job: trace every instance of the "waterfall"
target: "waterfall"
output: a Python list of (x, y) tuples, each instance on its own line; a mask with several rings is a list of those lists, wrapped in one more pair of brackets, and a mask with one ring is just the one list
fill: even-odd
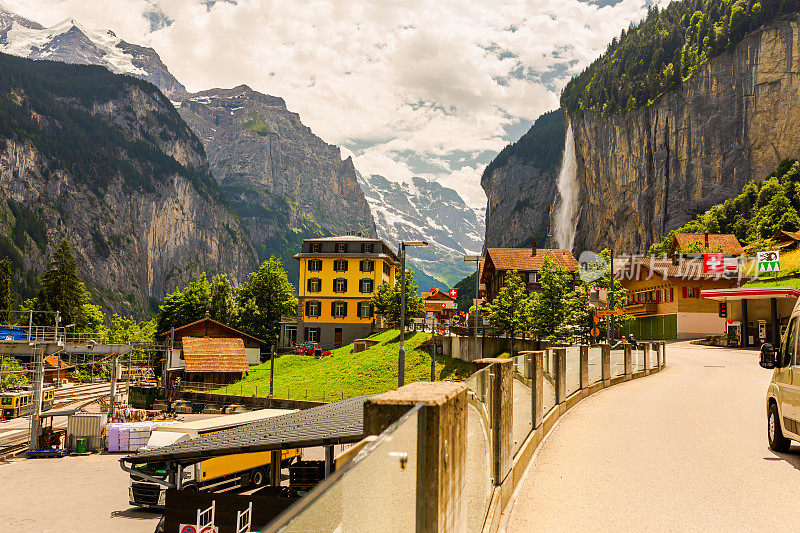
[(577, 219), (576, 221), (578, 195), (577, 174), (577, 166), (575, 154), (575, 147), (571, 124), (569, 124), (566, 133), (561, 167), (557, 183), (558, 193), (558, 200), (554, 220), (554, 235), (558, 248), (572, 250), (575, 238)]

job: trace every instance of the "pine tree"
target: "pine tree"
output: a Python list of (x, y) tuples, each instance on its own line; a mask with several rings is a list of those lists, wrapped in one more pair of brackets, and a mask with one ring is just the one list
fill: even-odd
[(12, 309), (13, 303), (13, 297), (11, 287), (11, 264), (10, 259), (6, 258), (0, 260), (0, 321), (7, 322), (9, 318), (8, 310)]
[(280, 260), (273, 257), (262, 264), (258, 271), (248, 276), (248, 281), (237, 289), (236, 300), (238, 308), (238, 326), (242, 331), (270, 342), (277, 342), (279, 335), (281, 316), (295, 314), (297, 307), (297, 300), (294, 295), (296, 290), (289, 281)]

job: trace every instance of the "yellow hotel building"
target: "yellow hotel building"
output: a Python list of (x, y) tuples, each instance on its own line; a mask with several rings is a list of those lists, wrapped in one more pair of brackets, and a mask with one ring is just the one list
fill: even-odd
[(396, 253), (382, 240), (355, 236), (338, 236), (314, 239), (304, 239), (300, 253), (294, 256), (300, 263), (298, 290), (299, 297), (297, 334), (298, 342), (318, 342), (321, 348), (328, 349), (340, 347), (370, 334), (373, 321), (373, 310), (370, 301), (373, 293), (381, 283), (394, 284), (399, 272), (400, 262)]

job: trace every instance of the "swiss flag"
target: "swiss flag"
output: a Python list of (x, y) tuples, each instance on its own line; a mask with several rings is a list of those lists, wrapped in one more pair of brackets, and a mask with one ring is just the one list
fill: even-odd
[(703, 265), (704, 263), (703, 272), (706, 273), (724, 273), (724, 255), (721, 253), (709, 253), (707, 254), (703, 254)]
[(446, 303), (442, 303), (441, 305), (442, 309), (445, 309), (446, 307)]
[(458, 289), (452, 288), (454, 289), (449, 289), (448, 294), (451, 298), (456, 298), (457, 296)]

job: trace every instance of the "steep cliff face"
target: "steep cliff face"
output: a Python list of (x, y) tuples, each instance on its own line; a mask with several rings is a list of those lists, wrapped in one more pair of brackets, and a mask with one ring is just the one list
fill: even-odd
[(784, 159), (800, 157), (800, 21), (794, 18), (772, 24), (748, 36), (733, 49), (703, 64), (694, 76), (647, 107), (632, 111), (603, 117), (587, 113), (581, 117), (570, 117), (575, 137), (580, 204), (575, 249), (598, 249), (614, 242), (618, 250), (641, 252), (660, 237), (713, 205), (738, 194), (748, 180), (764, 178)]
[(239, 282), (258, 266), (255, 252), (236, 215), (230, 210), (208, 168), (201, 144), (167, 100), (154, 86), (131, 78), (115, 75), (102, 68), (20, 59), (0, 54), (0, 68), (6, 75), (0, 83), (0, 253), (11, 258), (19, 292), (30, 297), (37, 274), (44, 269), (50, 253), (62, 238), (68, 237), (77, 256), (81, 276), (105, 311), (140, 316), (163, 296), (201, 272), (224, 272)]
[(519, 141), (506, 147), (484, 171), (481, 184), (487, 196), (486, 230), (485, 243), (486, 247), (524, 247), (536, 242), (541, 246), (547, 243), (551, 208), (557, 192), (556, 182), (564, 143), (565, 130), (562, 110), (557, 110), (542, 115)]
[(259, 93), (244, 85), (231, 89), (214, 89), (190, 95), (180, 101), (179, 113), (203, 141), (212, 172), (234, 209), (250, 232), (260, 257), (264, 259), (273, 254), (282, 258), (291, 275), (297, 268), (296, 261), (290, 257), (299, 250), (301, 238), (360, 231), (371, 236), (375, 235), (375, 226), (369, 207), (358, 183), (352, 158), (342, 159), (340, 149), (323, 141), (301, 122), (299, 115), (288, 110), (283, 99)]

